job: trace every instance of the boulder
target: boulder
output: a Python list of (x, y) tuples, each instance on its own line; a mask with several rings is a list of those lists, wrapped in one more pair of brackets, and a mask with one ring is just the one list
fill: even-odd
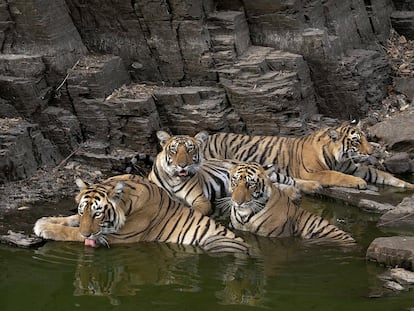
[(379, 276), (381, 280), (385, 281), (384, 287), (393, 291), (397, 291), (408, 290), (414, 283), (414, 272), (406, 270), (402, 268), (393, 268), (388, 270)]
[(378, 221), (377, 226), (380, 228), (397, 230), (401, 231), (402, 230), (410, 230), (412, 233), (414, 226), (414, 196), (410, 196), (412, 197), (407, 197), (402, 200), (396, 207), (388, 211), (382, 215)]
[(380, 264), (391, 267), (395, 267), (397, 266), (403, 268), (407, 270), (413, 271), (414, 267), (414, 237), (408, 236), (396, 236), (392, 237), (380, 237), (375, 239), (369, 246), (367, 250), (366, 255), (367, 259), (375, 261)]
[(384, 165), (387, 171), (391, 172), (393, 174), (402, 174), (406, 173), (411, 172), (410, 155), (406, 152), (400, 152), (394, 154), (388, 158), (384, 160)]
[(414, 154), (414, 109), (411, 108), (398, 115), (398, 116), (386, 119), (374, 125), (368, 129), (369, 134), (372, 139), (377, 140), (382, 144), (386, 146), (388, 150), (393, 151), (403, 152), (407, 152), (410, 156)]

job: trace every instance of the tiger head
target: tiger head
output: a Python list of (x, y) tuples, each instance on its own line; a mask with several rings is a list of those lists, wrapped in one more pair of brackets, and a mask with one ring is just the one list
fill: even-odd
[(372, 153), (372, 148), (367, 139), (365, 134), (362, 130), (359, 123), (357, 124), (352, 123), (329, 129), (326, 134), (327, 134), (328, 144), (325, 146), (328, 146), (328, 151), (335, 156), (335, 159), (339, 162), (345, 158), (347, 159), (351, 158), (356, 159), (361, 158), (368, 155)]
[(240, 221), (247, 222), (251, 215), (257, 213), (264, 208), (271, 195), (271, 181), (265, 170), (260, 164), (253, 162), (237, 164), (230, 172), (231, 211), (232, 215), (237, 214)]
[(126, 219), (125, 213), (119, 206), (124, 189), (124, 183), (120, 180), (115, 186), (102, 184), (88, 185), (80, 179), (76, 179), (76, 183), (80, 189), (80, 193), (76, 197), (76, 201), (78, 205), (78, 213), (80, 217), (79, 231), (81, 236), (85, 238), (85, 245), (92, 246), (96, 246), (96, 243), (108, 245), (104, 235), (117, 232), (124, 224)]
[(182, 135), (170, 136), (166, 131), (157, 131), (157, 137), (163, 149), (160, 154), (163, 168), (169, 176), (184, 178), (192, 176), (197, 172), (203, 158), (202, 153), (203, 147), (209, 135), (204, 131), (202, 131), (193, 137), (186, 135)]

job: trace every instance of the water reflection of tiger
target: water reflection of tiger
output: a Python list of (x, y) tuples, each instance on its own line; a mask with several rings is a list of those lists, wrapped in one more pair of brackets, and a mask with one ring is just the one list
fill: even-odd
[(231, 223), (234, 228), (239, 230), (248, 231), (261, 236), (272, 237), (278, 237), (299, 236), (305, 239), (314, 239), (318, 241), (337, 242), (345, 245), (350, 244), (355, 244), (355, 240), (348, 234), (319, 216), (313, 214), (308, 211), (301, 208), (291, 201), (288, 195), (273, 184), (264, 169), (260, 164), (251, 162), (237, 165), (232, 170), (230, 174), (230, 186), (232, 194), (223, 204), (230, 208), (230, 215)]
[[(131, 300), (122, 297), (131, 296), (142, 297), (141, 306), (151, 304), (149, 300), (141, 296), (144, 292), (146, 297), (158, 297), (158, 302), (171, 302), (171, 295), (158, 296), (160, 291), (173, 291), (177, 293), (175, 300), (188, 299), (185, 293), (196, 293), (211, 297), (211, 289), (216, 295), (220, 304), (230, 304), (258, 306), (262, 304), (265, 292), (266, 275), (263, 275), (262, 260), (243, 256), (219, 256), (206, 254), (199, 248), (179, 244), (165, 243), (146, 243), (118, 245), (102, 252), (94, 249), (81, 247), (76, 243), (48, 243), (35, 250), (36, 258), (44, 262), (50, 262), (55, 266), (73, 264), (73, 296), (91, 296), (107, 298), (110, 305), (117, 306)], [(276, 258), (286, 251), (279, 248), (272, 257), (271, 263), (278, 262)], [(102, 306), (105, 301), (101, 300), (98, 304)]]
[(43, 217), (36, 222), (34, 228), (35, 234), (46, 239), (62, 241), (81, 241), (90, 246), (95, 246), (99, 244), (126, 243), (144, 241), (166, 242), (198, 246), (209, 252), (248, 252), (248, 246), (244, 241), (222, 225), (194, 210), (188, 208), (173, 200), (161, 189), (146, 179), (133, 175), (120, 175), (108, 179), (98, 184), (88, 185), (78, 178), (77, 184), (80, 188), (80, 192), (76, 198), (78, 205), (78, 214), (66, 217)]
[(218, 133), (209, 136), (204, 151), (206, 159), (212, 158), (223, 159), (233, 159), (241, 161), (254, 161), (263, 165), (274, 164), (279, 173), (301, 179), (318, 181), (322, 186), (336, 186), (366, 188), (368, 182), (389, 185), (414, 189), (414, 185), (399, 179), (390, 174), (367, 165), (362, 165), (354, 160), (365, 157), (372, 152), (372, 148), (359, 125), (347, 124), (338, 127), (321, 129), (303, 137), (253, 136), (229, 133)]

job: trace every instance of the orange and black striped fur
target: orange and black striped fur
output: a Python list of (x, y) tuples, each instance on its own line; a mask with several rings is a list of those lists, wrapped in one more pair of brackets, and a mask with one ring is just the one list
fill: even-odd
[(105, 245), (116, 243), (128, 243), (144, 241), (150, 241), (174, 243), (197, 246), (209, 252), (248, 252), (248, 246), (244, 241), (222, 225), (194, 210), (188, 208), (170, 198), (167, 193), (148, 180), (134, 175), (120, 175), (108, 179), (98, 184), (88, 185), (78, 178), (77, 184), (80, 188), (80, 192), (76, 198), (78, 205), (78, 214), (66, 217), (44, 217), (36, 221), (34, 228), (35, 234), (46, 239), (62, 241), (80, 241), (90, 246)]
[(227, 198), (226, 202), (223, 201), (224, 208), (230, 208), (230, 217), (232, 227), (238, 230), (247, 231), (251, 232), (257, 235), (268, 237), (282, 237), (297, 236), (307, 239), (311, 239), (320, 242), (334, 242), (346, 245), (351, 244), (355, 244), (355, 240), (347, 233), (335, 226), (329, 223), (328, 221), (301, 208), (293, 202), (287, 194), (272, 183), (266, 172), (260, 164), (252, 162), (236, 165), (232, 170), (230, 176), (230, 181), (231, 197)]
[(303, 137), (252, 136), (230, 133), (218, 133), (209, 136), (204, 149), (205, 158), (230, 159), (242, 161), (253, 161), (264, 165), (273, 164), (279, 173), (290, 176), (296, 179), (313, 180), (318, 182), (323, 186), (338, 186), (365, 189), (368, 182), (413, 189), (414, 185), (399, 179), (390, 174), (367, 165), (359, 164), (356, 160), (363, 158), (372, 152), (372, 148), (363, 132), (358, 125), (348, 124), (333, 128), (327, 128), (316, 131)]
[[(208, 136), (206, 132), (202, 131), (193, 137), (188, 135), (179, 135), (171, 136), (166, 132), (162, 131), (158, 131), (157, 136), (162, 147), (155, 160), (151, 171), (149, 175), (149, 179), (163, 189), (168, 192), (171, 197), (182, 202), (189, 207), (196, 209), (205, 215), (209, 215), (214, 211), (216, 216), (222, 214), (219, 210), (213, 210), (214, 203), (221, 198), (229, 195), (228, 184), (230, 170), (240, 162), (227, 159), (223, 160), (212, 159), (206, 160), (203, 157), (202, 151)], [(316, 182), (296, 180), (278, 173), (269, 168), (270, 173), (274, 182), (296, 187), (306, 192), (313, 192), (321, 186)]]

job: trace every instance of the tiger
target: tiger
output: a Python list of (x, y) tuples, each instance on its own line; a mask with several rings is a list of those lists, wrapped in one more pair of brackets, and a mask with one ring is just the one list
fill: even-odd
[(367, 165), (356, 162), (372, 153), (372, 147), (368, 141), (365, 134), (362, 130), (359, 122), (348, 122), (337, 127), (323, 128), (302, 137), (255, 136), (231, 133), (218, 133), (209, 135), (204, 148), (205, 159), (213, 158), (222, 159), (233, 159), (241, 161), (253, 161), (265, 165), (273, 163), (279, 173), (298, 179), (311, 180), (317, 181), (324, 187), (336, 186), (363, 189), (367, 189), (367, 183), (384, 184), (403, 188), (414, 189), (414, 184), (401, 180), (388, 173)]
[(235, 166), (231, 171), (229, 186), (231, 190), (231, 196), (222, 201), (224, 208), (230, 209), (230, 221), (232, 228), (243, 231), (247, 231), (259, 236), (270, 237), (286, 237), (297, 236), (310, 241), (339, 243), (342, 245), (356, 245), (355, 239), (350, 235), (321, 217), (310, 212), (302, 208), (293, 202), (286, 193), (273, 184), (263, 167), (259, 164), (255, 162), (246, 162)]
[[(178, 135), (172, 136), (164, 131), (157, 131), (157, 135), (162, 149), (157, 155), (154, 161), (153, 166), (148, 176), (148, 179), (167, 191), (171, 197), (183, 203), (187, 206), (195, 209), (206, 215), (225, 216), (218, 210), (214, 210), (213, 206), (215, 202), (221, 198), (229, 195), (228, 183), (230, 170), (241, 161), (234, 161), (229, 159), (221, 160), (213, 159), (205, 160), (202, 151), (208, 136), (207, 132), (201, 131), (194, 136), (184, 135)], [(269, 173), (272, 177), (273, 182), (283, 184), (301, 189), (306, 192), (313, 192), (320, 187), (319, 183), (297, 180), (283, 175), (276, 172), (269, 166)], [(297, 192), (294, 188), (290, 190), (292, 197), (299, 197)]]
[(210, 218), (171, 199), (168, 194), (146, 178), (129, 174), (115, 176), (95, 184), (89, 185), (80, 179), (76, 179), (76, 183), (80, 190), (76, 197), (78, 205), (78, 214), (64, 217), (45, 217), (38, 219), (34, 225), (34, 232), (37, 236), (47, 239), (59, 241), (82, 241), (87, 246), (95, 247), (120, 243), (149, 242), (153, 241), (196, 246), (207, 252), (220, 253), (248, 253), (249, 245), (241, 238), (236, 236), (235, 233)]

